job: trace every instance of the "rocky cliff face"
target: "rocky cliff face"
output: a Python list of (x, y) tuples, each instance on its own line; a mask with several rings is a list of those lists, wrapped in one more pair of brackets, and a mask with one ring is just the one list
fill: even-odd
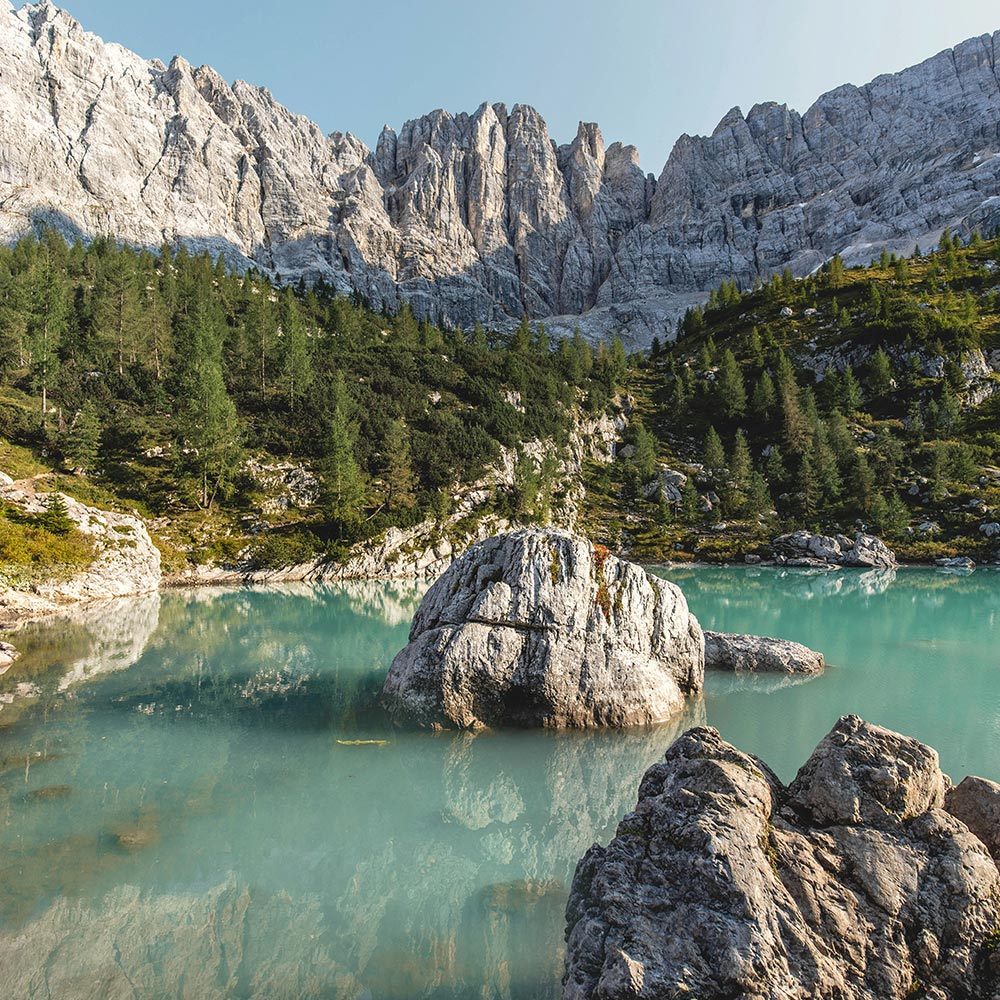
[(676, 315), (725, 277), (746, 283), (787, 265), (804, 274), (836, 252), (866, 261), (880, 245), (904, 250), (934, 241), (944, 227), (994, 226), (1000, 220), (1000, 33), (969, 40), (909, 70), (825, 94), (803, 116), (777, 103), (728, 112), (711, 137), (681, 137), (657, 180), (642, 172), (635, 147), (605, 143), (596, 124), (582, 123), (573, 142), (557, 147), (534, 108), (484, 104), (472, 115), (437, 111), (382, 134), (373, 152), (351, 134), (324, 136), (316, 125), (278, 105), (267, 91), (239, 81), (230, 86), (208, 67), (193, 68), (179, 57), (164, 67), (86, 33), (70, 16), (46, 3), (15, 10), (0, 0), (0, 69), (6, 110), (0, 122), (0, 237), (10, 239), (42, 220), (73, 234), (104, 234), (147, 246), (177, 240), (289, 277), (324, 278), (345, 291), (357, 288), (379, 308), (410, 300), (416, 312), (450, 324), (503, 323), (527, 314), (563, 331), (578, 325), (594, 335), (618, 329), (640, 341), (671, 333)]

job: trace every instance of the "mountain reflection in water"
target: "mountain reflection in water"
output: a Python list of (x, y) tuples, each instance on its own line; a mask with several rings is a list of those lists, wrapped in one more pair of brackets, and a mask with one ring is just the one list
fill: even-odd
[(706, 627), (787, 636), (824, 651), (831, 666), (824, 676), (801, 686), (774, 679), (709, 678), (707, 693), (671, 724), (640, 730), (558, 733), (511, 731), (476, 734), (396, 731), (376, 702), (387, 666), (405, 639), (424, 588), (382, 583), (171, 592), (112, 604), (23, 628), (14, 638), (24, 655), (0, 681), (0, 694), (30, 683), (32, 694), (0, 709), (0, 978), (6, 997), (135, 997), (547, 998), (559, 996), (564, 903), (576, 861), (595, 840), (606, 841), (634, 803), (639, 778), (684, 728), (708, 721), (745, 749), (761, 754), (787, 780), (838, 715), (851, 710), (932, 742), (954, 774), (1000, 775), (1000, 694), (995, 613), (1000, 575), (978, 572), (966, 578), (926, 572), (817, 574), (741, 569), (669, 569)]

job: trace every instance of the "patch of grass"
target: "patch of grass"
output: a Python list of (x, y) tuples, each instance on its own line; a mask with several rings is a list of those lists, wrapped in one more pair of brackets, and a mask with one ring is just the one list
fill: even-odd
[(35, 516), (20, 514), (6, 505), (0, 508), (0, 574), (15, 586), (37, 581), (67, 576), (89, 565), (98, 556), (94, 541), (71, 525), (67, 526), (47, 511)]

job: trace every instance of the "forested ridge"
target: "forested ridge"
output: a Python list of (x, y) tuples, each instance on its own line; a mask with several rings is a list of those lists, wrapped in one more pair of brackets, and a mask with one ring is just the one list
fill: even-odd
[[(526, 320), (513, 332), (446, 330), (416, 319), (408, 307), (389, 317), (324, 285), (284, 287), (255, 272), (237, 275), (209, 257), (171, 248), (142, 252), (107, 241), (70, 245), (50, 230), (0, 249), (0, 467), (17, 478), (34, 475), (84, 501), (132, 507), (149, 519), (173, 569), (192, 561), (273, 566), (326, 554), (336, 558), (388, 529), (443, 518), (501, 454), (516, 455), (516, 476), (476, 508), (516, 522), (546, 521), (554, 498), (572, 488), (556, 459), (581, 419), (619, 410), (629, 417), (616, 462), (585, 462), (581, 525), (596, 539), (648, 559), (731, 559), (766, 550), (773, 535), (796, 526), (850, 532), (862, 526), (886, 536), (906, 558), (922, 560), (957, 552), (995, 556), (994, 510), (1000, 503), (1000, 240), (943, 236), (939, 247), (901, 259), (885, 253), (868, 267), (845, 268), (839, 257), (808, 279), (782, 274), (746, 291), (727, 281), (645, 354), (627, 357), (619, 340), (593, 346), (580, 337), (550, 340), (542, 324)], [(0, 562), (45, 562), (48, 546), (67, 564), (75, 557), (55, 510), (49, 525), (27, 524), (8, 508), (0, 513)], [(292, 502), (261, 512), (275, 469), (301, 471), (301, 488)], [(548, 458), (524, 447), (528, 442), (550, 442)]]
[[(322, 286), (278, 287), (259, 274), (231, 274), (222, 262), (165, 247), (157, 255), (102, 240), (70, 246), (51, 229), (0, 250), (0, 436), (8, 445), (0, 465), (16, 476), (50, 469), (63, 474), (55, 483), (84, 500), (107, 493), (155, 520), (184, 549), (206, 544), (197, 559), (235, 558), (260, 500), (260, 464), (291, 462), (310, 470), (313, 482), (300, 509), (256, 526), (253, 558), (269, 564), (327, 552), (335, 553), (388, 527), (446, 514), (456, 487), (473, 482), (503, 449), (541, 438), (562, 446), (580, 413), (602, 413), (628, 368), (620, 342), (594, 349), (580, 337), (550, 343), (543, 326), (524, 323), (511, 334), (440, 329), (416, 318), (407, 306), (391, 318)], [(536, 499), (553, 488), (553, 467), (523, 459), (518, 469), (524, 487), (495, 498), (495, 508), (523, 518), (539, 517)], [(194, 526), (191, 531), (170, 531), (165, 523)]]
[[(730, 558), (753, 552), (768, 556), (770, 539), (780, 531), (803, 527), (851, 533), (861, 527), (885, 535), (906, 559), (923, 560), (960, 553), (995, 559), (1000, 477), (1000, 241), (974, 234), (964, 242), (945, 231), (938, 246), (905, 258), (883, 252), (866, 267), (846, 268), (838, 255), (813, 276), (796, 280), (786, 271), (748, 291), (724, 281), (704, 306), (687, 311), (673, 343), (654, 342), (650, 356), (635, 365), (642, 417), (633, 420), (634, 457), (629, 465), (598, 471), (591, 485), (592, 518), (615, 534), (634, 522), (631, 543), (652, 558)], [(651, 490), (647, 485), (665, 463), (681, 474)]]

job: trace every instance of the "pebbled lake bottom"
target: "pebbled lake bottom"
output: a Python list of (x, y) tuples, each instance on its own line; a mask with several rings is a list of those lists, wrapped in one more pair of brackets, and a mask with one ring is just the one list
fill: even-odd
[(808, 682), (710, 675), (705, 696), (670, 724), (640, 730), (557, 733), (530, 731), (437, 734), (394, 730), (376, 703), (391, 656), (403, 645), (423, 587), (377, 583), (172, 592), (119, 601), (22, 628), (13, 638), (23, 657), (0, 680), (0, 968), (0, 995), (6, 998), (372, 998), (555, 998), (562, 971), (563, 913), (575, 863), (594, 841), (606, 842), (635, 800), (639, 778), (683, 729), (706, 722), (789, 780), (839, 715), (852, 712), (935, 745), (951, 777), (1000, 775), (1000, 574), (982, 570), (965, 576), (929, 570), (817, 573), (751, 568), (671, 568), (656, 571), (681, 585), (703, 627), (792, 638), (824, 652), (831, 667)]

